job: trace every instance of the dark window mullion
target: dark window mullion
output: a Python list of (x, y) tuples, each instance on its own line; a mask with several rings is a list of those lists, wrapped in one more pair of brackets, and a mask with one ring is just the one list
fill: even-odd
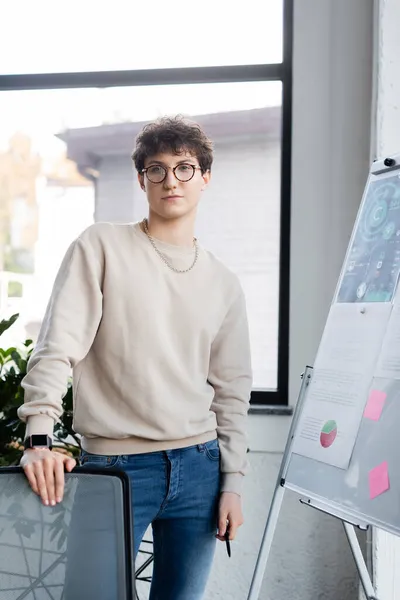
[(255, 81), (277, 81), (283, 79), (284, 69), (283, 63), (275, 64), (204, 67), (141, 70), (127, 71), (113, 71), (74, 73), (64, 73), (9, 75), (0, 75), (0, 91), (22, 90), (57, 89), (91, 87), (97, 88), (106, 87), (165, 85), (182, 85), (208, 83), (246, 82)]
[(291, 192), (292, 101), (293, 32), (293, 0), (284, 0), (284, 42), (282, 72), (282, 107), (281, 152), (281, 204), (280, 237), (279, 293), (278, 357), (277, 390), (253, 391), (251, 395), (251, 404), (256, 405), (270, 405), (283, 406), (288, 405), (289, 383), (289, 322), (290, 308), (289, 304), (290, 298), (290, 234)]

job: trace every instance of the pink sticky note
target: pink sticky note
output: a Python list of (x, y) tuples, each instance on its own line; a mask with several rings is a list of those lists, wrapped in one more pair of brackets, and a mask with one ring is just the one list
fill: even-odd
[(371, 390), (369, 397), (364, 413), (364, 417), (376, 421), (378, 421), (380, 418), (387, 395), (386, 393), (378, 390)]
[(373, 469), (369, 473), (369, 478), (370, 498), (373, 499), (378, 496), (389, 490), (390, 486), (389, 479), (388, 467), (388, 463), (385, 461)]

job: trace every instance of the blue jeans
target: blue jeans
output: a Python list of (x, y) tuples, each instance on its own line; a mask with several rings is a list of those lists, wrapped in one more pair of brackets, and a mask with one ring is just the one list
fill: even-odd
[(202, 600), (215, 552), (218, 504), (220, 487), (220, 458), (218, 441), (214, 440), (206, 443), (180, 449), (133, 455), (107, 456), (89, 454), (83, 450), (81, 458), (81, 465), (118, 468), (126, 472), (131, 481), (132, 491), (135, 557), (145, 533), (150, 524), (152, 524), (154, 548), (154, 565), (150, 596), (150, 600)]

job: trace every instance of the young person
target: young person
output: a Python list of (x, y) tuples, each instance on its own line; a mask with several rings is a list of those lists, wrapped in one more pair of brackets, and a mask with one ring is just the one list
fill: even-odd
[(141, 189), (145, 192), (149, 206), (148, 218), (137, 224), (97, 223), (85, 230), (69, 248), (58, 273), (40, 334), (23, 383), (26, 398), (18, 416), (27, 423), (25, 449), (21, 464), (32, 488), (48, 506), (63, 500), (64, 468), (71, 472), (76, 461), (50, 449), (54, 423), (60, 418), (69, 372), (73, 367), (74, 403), (74, 428), (81, 436), (81, 464), (117, 467), (126, 471), (132, 481), (135, 554), (148, 526), (152, 523), (155, 555), (151, 600), (201, 600), (212, 562), (216, 539), (224, 540), (227, 529), (231, 540), (242, 523), (241, 486), (246, 467), (246, 418), (252, 382), (248, 328), (244, 296), (237, 277), (194, 238), (196, 212), (202, 193), (208, 185), (213, 158), (211, 142), (198, 125), (181, 117), (163, 118), (145, 126), (137, 138), (133, 158)]

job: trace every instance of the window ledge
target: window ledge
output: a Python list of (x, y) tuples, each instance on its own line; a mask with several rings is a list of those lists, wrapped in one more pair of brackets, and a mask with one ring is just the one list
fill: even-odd
[(256, 415), (291, 416), (293, 413), (293, 406), (265, 405), (251, 405), (249, 411), (249, 415)]

